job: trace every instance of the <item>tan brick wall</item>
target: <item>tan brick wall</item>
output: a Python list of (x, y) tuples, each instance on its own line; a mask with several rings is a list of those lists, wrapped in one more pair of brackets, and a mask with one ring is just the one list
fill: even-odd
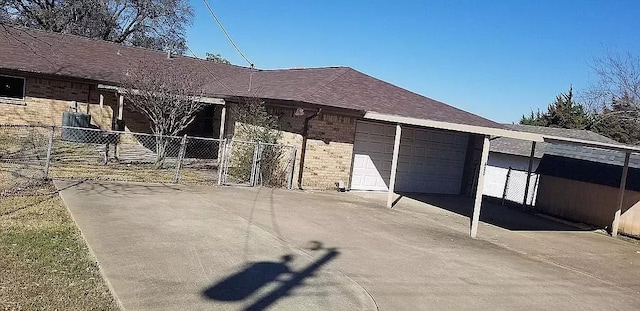
[(79, 111), (87, 112), (87, 104), (90, 104), (89, 112), (92, 116), (92, 123), (102, 128), (107, 129), (111, 127), (111, 120), (113, 111), (111, 107), (106, 106), (100, 110), (99, 104), (99, 92), (94, 84), (81, 83), (69, 81), (31, 77), (27, 77), (25, 81), (25, 97), (23, 101), (9, 100), (0, 98), (0, 124), (12, 124), (51, 125), (61, 126), (62, 120), (62, 112), (71, 111), (70, 107), (74, 106), (74, 102), (78, 103)]
[[(33, 125), (60, 126), (62, 122), (62, 112), (67, 111), (72, 111), (71, 107), (77, 102), (79, 112), (87, 113), (87, 105), (89, 104), (89, 112), (92, 117), (92, 124), (104, 129), (111, 129), (114, 115), (118, 110), (118, 104), (116, 92), (112, 90), (98, 90), (96, 84), (36, 77), (26, 77), (25, 84), (25, 96), (24, 101), (4, 99), (0, 98), (0, 124), (29, 124)], [(128, 131), (150, 133), (150, 124), (145, 116), (129, 108), (125, 104), (123, 114)], [(100, 94), (103, 94), (103, 108), (99, 108)]]
[[(355, 136), (355, 118), (332, 114), (322, 113), (309, 121), (307, 145), (302, 178), (302, 188), (307, 189), (335, 189), (335, 183), (340, 180), (349, 188), (353, 147)], [(293, 185), (297, 188), (302, 149), (304, 121), (305, 117), (301, 116), (293, 116), (293, 109), (269, 108), (269, 112), (278, 117), (280, 128), (284, 133), (280, 143), (295, 146), (297, 150), (296, 155), (296, 162), (294, 173)], [(233, 127), (227, 127), (228, 138), (233, 135)]]
[(303, 188), (322, 189), (334, 189), (337, 181), (343, 181), (347, 187), (349, 187), (353, 150), (353, 145), (355, 137), (355, 118), (324, 113), (310, 121), (303, 180)]

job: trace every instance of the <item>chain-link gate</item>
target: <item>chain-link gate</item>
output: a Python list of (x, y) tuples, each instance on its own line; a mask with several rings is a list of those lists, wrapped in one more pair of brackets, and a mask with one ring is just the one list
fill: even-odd
[[(534, 206), (537, 194), (537, 188), (539, 180), (539, 174), (533, 173), (529, 176), (528, 191), (524, 190), (527, 188), (527, 172), (510, 168), (507, 173), (503, 191), (502, 200), (511, 202), (523, 205)], [(525, 192), (528, 195), (525, 202)]]
[(293, 176), (295, 164), (296, 150), (294, 146), (256, 142), (250, 142), (234, 140), (230, 140), (225, 143), (221, 179), (223, 184), (255, 186), (281, 187), (292, 188)]

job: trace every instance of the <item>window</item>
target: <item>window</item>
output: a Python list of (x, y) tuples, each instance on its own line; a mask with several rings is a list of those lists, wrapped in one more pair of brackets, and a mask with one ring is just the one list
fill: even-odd
[(24, 99), (24, 90), (25, 82), (24, 78), (4, 76), (0, 76), (0, 97), (10, 98), (15, 99)]

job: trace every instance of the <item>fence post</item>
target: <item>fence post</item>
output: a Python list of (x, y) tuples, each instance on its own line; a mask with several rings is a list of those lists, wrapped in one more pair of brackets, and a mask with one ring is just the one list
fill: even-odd
[(227, 151), (227, 140), (226, 138), (220, 141), (220, 143), (219, 148), (221, 152), (219, 152), (218, 163), (218, 178), (217, 185), (219, 186), (226, 182), (223, 181), (224, 176), (226, 176), (224, 172), (225, 168), (226, 155)]
[(509, 167), (506, 178), (504, 187), (503, 192), (501, 203), (501, 205), (505, 205), (504, 204), (506, 198), (508, 187), (510, 177), (512, 169), (513, 168)]
[(50, 164), (52, 155), (52, 151), (53, 141), (55, 131), (55, 127), (51, 126), (53, 127), (50, 128), (51, 130), (49, 137), (45, 166), (44, 171), (44, 179), (48, 179), (49, 173)]
[(257, 158), (259, 146), (259, 142), (256, 142), (256, 144), (254, 148), (254, 152), (253, 156), (251, 172), (250, 179), (250, 186), (252, 186), (252, 187), (256, 185), (256, 174)]
[(289, 190), (291, 190), (293, 186), (293, 179), (295, 168), (295, 163), (297, 150), (295, 146), (292, 148), (291, 161), (290, 159), (291, 164), (289, 170), (290, 168), (290, 172), (288, 178), (287, 186)]
[(262, 153), (264, 148), (263, 144), (261, 142), (257, 142), (255, 151), (255, 155), (253, 168), (254, 172), (252, 175), (253, 175), (253, 186), (262, 185), (261, 170)]
[(181, 167), (182, 161), (184, 157), (187, 141), (187, 135), (185, 134), (182, 139), (181, 142), (180, 149), (178, 155), (175, 174), (174, 175), (173, 182), (176, 183), (179, 181)]
[(532, 209), (534, 206), (534, 200), (537, 194), (537, 188), (540, 176), (540, 174), (536, 174), (535, 177), (535, 181), (533, 185), (533, 189), (531, 191), (531, 198), (529, 204), (530, 205)]

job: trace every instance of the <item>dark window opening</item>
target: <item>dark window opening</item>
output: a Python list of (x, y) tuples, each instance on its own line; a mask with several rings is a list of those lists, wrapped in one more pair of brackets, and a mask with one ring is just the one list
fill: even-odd
[(25, 80), (22, 78), (4, 76), (0, 76), (0, 97), (4, 97), (18, 99), (24, 99), (24, 90)]

